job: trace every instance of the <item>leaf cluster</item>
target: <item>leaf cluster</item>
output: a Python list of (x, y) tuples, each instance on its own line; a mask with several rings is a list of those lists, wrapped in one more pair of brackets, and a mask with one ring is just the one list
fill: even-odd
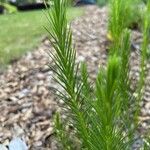
[[(129, 150), (133, 144), (134, 134), (138, 126), (139, 104), (142, 98), (142, 89), (144, 85), (146, 76), (145, 67), (146, 54), (148, 45), (148, 37), (147, 30), (149, 29), (148, 20), (149, 5), (148, 4), (143, 30), (143, 43), (141, 49), (141, 67), (140, 78), (137, 90), (139, 94), (136, 99), (134, 96), (130, 88), (130, 80), (129, 75), (130, 69), (129, 60), (131, 51), (130, 50), (131, 45), (130, 41), (130, 31), (124, 28), (124, 23), (127, 17), (126, 10), (127, 0), (112, 0), (111, 7), (111, 19), (109, 28), (110, 28), (115, 40), (114, 44), (109, 55), (106, 69), (100, 68), (94, 85), (90, 83), (87, 68), (85, 63), (76, 64), (76, 52), (72, 43), (72, 33), (66, 17), (67, 0), (53, 0), (53, 6), (51, 9), (51, 13), (48, 11), (49, 28), (46, 28), (50, 37), (50, 41), (54, 51), (49, 51), (49, 57), (53, 60), (54, 64), (49, 67), (54, 71), (55, 75), (54, 80), (61, 86), (62, 90), (56, 89), (59, 97), (63, 100), (68, 113), (67, 120), (62, 122), (58, 114), (55, 120), (56, 133), (62, 144), (62, 149), (70, 150), (71, 149), (78, 149), (72, 147), (73, 139), (70, 138), (68, 130), (65, 126), (73, 126), (74, 139), (78, 139), (79, 149), (98, 150)], [(132, 108), (130, 107), (132, 102), (136, 102), (136, 110), (132, 115)], [(136, 120), (135, 122), (131, 122), (131, 120)]]

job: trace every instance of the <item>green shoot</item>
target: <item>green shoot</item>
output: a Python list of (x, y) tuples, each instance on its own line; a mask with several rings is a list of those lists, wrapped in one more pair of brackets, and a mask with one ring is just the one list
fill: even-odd
[(125, 26), (125, 22), (126, 18), (128, 15), (126, 11), (127, 7), (126, 9), (127, 5), (127, 1), (125, 0), (111, 0), (110, 3), (110, 11), (109, 26), (108, 28), (111, 35), (115, 44), (120, 43), (120, 40)]
[[(129, 74), (130, 70), (129, 61), (131, 44), (130, 43), (130, 31), (125, 28), (124, 23), (126, 21), (128, 4), (129, 1), (121, 0), (112, 0), (112, 4), (109, 28), (114, 38), (114, 43), (112, 47), (113, 52), (109, 55), (106, 69), (100, 68), (94, 86), (89, 81), (89, 77), (86, 65), (84, 63), (76, 65), (76, 52), (72, 44), (72, 33), (66, 17), (67, 0), (53, 0), (53, 6), (51, 9), (51, 13), (48, 13), (49, 24), (50, 30), (47, 28), (50, 37), (50, 41), (54, 51), (48, 52), (55, 65), (49, 67), (54, 71), (55, 75), (54, 80), (60, 85), (63, 90), (56, 89), (60, 98), (64, 101), (66, 107), (68, 112), (67, 120), (70, 122), (61, 122), (58, 114), (56, 117), (55, 124), (56, 133), (62, 144), (62, 149), (70, 150), (71, 149), (77, 149), (72, 147), (70, 142), (69, 133), (66, 132), (65, 125), (72, 124), (75, 135), (74, 135), (80, 142), (80, 149), (93, 150), (129, 150), (132, 146), (135, 132), (137, 128), (137, 124), (133, 126), (134, 122), (130, 121), (138, 117), (139, 113), (139, 105), (136, 105), (136, 113), (132, 114), (130, 105), (134, 100), (133, 94), (130, 88), (130, 81)], [(147, 33), (149, 25), (148, 22), (149, 15), (145, 18), (143, 34), (143, 42), (141, 54), (141, 71), (139, 83), (137, 90), (141, 93), (137, 98), (138, 99), (137, 104), (141, 99), (142, 94), (141, 92), (144, 85), (145, 77), (145, 62), (147, 54), (148, 38)], [(148, 5), (146, 15), (149, 11), (149, 5)]]
[(82, 105), (80, 105), (80, 96), (82, 85), (83, 84), (77, 83), (77, 75), (78, 69), (75, 65), (75, 62), (76, 52), (72, 46), (72, 33), (69, 26), (69, 28), (68, 28), (66, 16), (66, 7), (67, 5), (66, 0), (57, 0), (53, 1), (54, 4), (52, 9), (51, 10), (51, 15), (49, 12), (49, 21), (51, 29), (50, 33), (48, 29), (47, 31), (49, 32), (50, 38), (51, 43), (55, 51), (55, 55), (53, 52), (50, 52), (50, 56), (53, 60), (55, 64), (55, 67), (50, 66), (50, 67), (56, 74), (55, 80), (56, 80), (59, 85), (63, 88), (64, 92), (59, 91), (60, 95), (63, 99), (67, 107), (71, 112), (72, 116), (71, 116), (79, 135), (83, 138), (84, 145), (87, 145), (89, 148), (88, 135), (88, 130), (87, 125), (85, 121), (84, 114), (84, 112), (80, 111), (82, 109)]
[(62, 145), (62, 149), (69, 150), (71, 150), (70, 144), (71, 146), (69, 139), (69, 137), (65, 131), (66, 131), (66, 130), (61, 121), (59, 114), (56, 114), (55, 121), (55, 130), (57, 137), (58, 140), (59, 138), (59, 142), (60, 141)]
[(116, 47), (121, 45), (117, 44), (122, 42), (120, 41), (122, 38), (124, 29), (129, 28), (140, 28), (140, 22), (142, 22), (142, 17), (143, 15), (141, 11), (141, 6), (142, 2), (139, 0), (110, 0), (109, 4), (110, 6), (109, 15), (108, 34), (110, 40), (113, 41), (113, 46), (114, 48), (113, 52), (117, 50), (114, 50), (119, 48)]
[(144, 88), (145, 83), (146, 71), (146, 63), (148, 59), (148, 55), (147, 57), (148, 51), (149, 39), (150, 23), (150, 1), (148, 1), (148, 2), (145, 13), (143, 28), (143, 40), (141, 48), (141, 52), (140, 65), (141, 63), (140, 68), (141, 68), (140, 73), (140, 78), (138, 84), (138, 86), (136, 92), (138, 94), (137, 98), (137, 102), (136, 106), (137, 106), (135, 114), (135, 123), (138, 124), (138, 117), (140, 112), (140, 108), (139, 104), (141, 101)]

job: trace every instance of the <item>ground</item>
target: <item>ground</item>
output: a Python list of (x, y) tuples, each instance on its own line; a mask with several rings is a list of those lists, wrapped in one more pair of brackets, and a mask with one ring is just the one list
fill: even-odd
[[(49, 42), (46, 37), (41, 43), (38, 48), (31, 52), (29, 52), (17, 61), (10, 65), (6, 71), (0, 75), (0, 80), (1, 84), (0, 91), (0, 114), (3, 114), (0, 118), (0, 141), (7, 144), (12, 137), (18, 136), (23, 138), (31, 149), (35, 150), (56, 150), (57, 148), (53, 139), (53, 117), (56, 111), (61, 111), (63, 103), (62, 101), (57, 99), (53, 92), (53, 88), (59, 88), (52, 79), (53, 72), (49, 69), (48, 64), (53, 64), (52, 60), (48, 57), (47, 50), (52, 50)], [(107, 7), (100, 8), (93, 6), (89, 6), (85, 8), (85, 12), (86, 11), (84, 15), (76, 19), (72, 23), (72, 27), (74, 40), (76, 44), (75, 46), (77, 51), (77, 62), (82, 61), (87, 62), (91, 80), (95, 80), (96, 75), (99, 66), (105, 66), (107, 57), (108, 49), (108, 44), (109, 42), (106, 36), (107, 32)], [(139, 131), (142, 135), (149, 128), (150, 114), (150, 70), (147, 77), (147, 84), (144, 97), (141, 106), (142, 106), (141, 115), (141, 127)], [(139, 64), (139, 53), (138, 49), (132, 52), (131, 58), (131, 62), (132, 72), (131, 70), (133, 88), (135, 88), (135, 84), (139, 74), (138, 68)], [(132, 40), (135, 45), (139, 46), (141, 39), (141, 33), (137, 31), (132, 31)], [(147, 64), (149, 69), (150, 68), (150, 64)], [(63, 117), (66, 114), (62, 114)]]

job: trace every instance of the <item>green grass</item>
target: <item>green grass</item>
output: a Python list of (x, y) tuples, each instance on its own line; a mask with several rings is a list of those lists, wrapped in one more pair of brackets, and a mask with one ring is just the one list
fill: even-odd
[[(1, 15), (0, 18), (0, 64), (4, 64), (3, 65), (7, 64), (11, 61), (19, 57), (27, 51), (33, 49), (40, 44), (42, 37), (46, 36), (46, 32), (43, 26), (47, 25), (48, 23), (44, 13), (40, 10), (40, 11), (20, 12), (15, 13), (17, 14), (3, 15)], [(75, 8), (69, 8), (68, 11), (68, 20), (70, 20), (82, 14), (83, 13), (83, 9)]]

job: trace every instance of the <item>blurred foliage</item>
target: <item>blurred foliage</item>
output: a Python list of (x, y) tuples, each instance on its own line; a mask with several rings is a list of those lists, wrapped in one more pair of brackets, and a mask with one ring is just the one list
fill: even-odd
[(16, 2), (15, 2), (17, 5), (30, 3), (35, 3), (37, 1), (35, 0), (16, 0)]
[(141, 0), (145, 3), (147, 3), (149, 1), (147, 0)]
[(7, 0), (1, 0), (0, 3), (0, 5), (4, 7), (4, 12), (7, 13), (12, 13), (17, 12), (17, 8), (16, 7), (11, 5), (12, 4), (9, 4)]
[(143, 16), (144, 18), (143, 13), (145, 11), (143, 11), (145, 8), (145, 4), (140, 0), (128, 0), (128, 6), (127, 4), (128, 8), (127, 6), (126, 11), (128, 14), (128, 16), (125, 23), (125, 26), (132, 29), (140, 29), (142, 24), (141, 23), (143, 20)]
[(13, 13), (17, 12), (17, 8), (16, 7), (11, 5), (7, 3), (2, 3), (2, 5), (4, 8), (6, 13)]
[[(132, 29), (141, 29), (142, 25), (141, 24), (142, 21), (144, 16), (143, 15), (144, 10), (146, 5), (148, 1), (149, 0), (128, 0), (127, 4), (125, 5), (127, 6), (126, 9), (126, 10), (123, 7), (121, 11), (127, 11), (126, 12), (128, 15), (127, 19), (126, 17), (126, 22), (124, 22), (124, 26)], [(97, 4), (100, 6), (105, 6), (106, 4), (110, 4), (111, 2), (111, 0), (97, 0)]]
[[(128, 28), (134, 30), (142, 30), (142, 24), (144, 17), (144, 13), (146, 8), (146, 4), (141, 0), (126, 0), (128, 1), (120, 0), (122, 1), (116, 0), (109, 0), (110, 9), (109, 24), (109, 30), (107, 38), (114, 42), (114, 37), (110, 34), (116, 35), (116, 38), (121, 39), (117, 37), (121, 37), (118, 35), (124, 30), (122, 29)], [(120, 18), (124, 18), (124, 21), (120, 21), (123, 20)], [(121, 3), (120, 5), (118, 4), (119, 2)], [(120, 7), (117, 6), (119, 5)], [(116, 1), (116, 5), (115, 3)], [(118, 34), (117, 32), (118, 30)]]
[(97, 4), (100, 6), (103, 6), (107, 4), (109, 0), (97, 0)]

